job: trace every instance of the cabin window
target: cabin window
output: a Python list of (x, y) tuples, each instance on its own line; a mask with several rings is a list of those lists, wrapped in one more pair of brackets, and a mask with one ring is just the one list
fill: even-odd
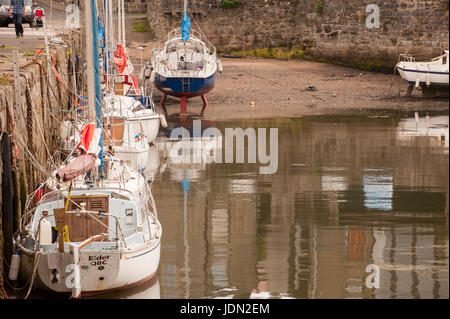
[(134, 224), (133, 211), (135, 210), (131, 209), (126, 209), (125, 214), (125, 224), (128, 225), (132, 225)]
[(442, 59), (442, 63), (443, 65), (447, 64), (447, 56), (444, 56)]

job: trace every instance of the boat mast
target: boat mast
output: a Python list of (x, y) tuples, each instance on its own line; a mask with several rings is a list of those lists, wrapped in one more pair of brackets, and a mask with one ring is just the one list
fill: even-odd
[(125, 33), (126, 32), (125, 27), (125, 15), (124, 0), (118, 0), (120, 1), (121, 9), (121, 26), (122, 38), (118, 40), (121, 41), (125, 51), (126, 53)]
[(95, 105), (95, 72), (94, 67), (93, 36), (92, 13), (92, 4), (91, 0), (88, 0), (85, 6), (86, 33), (86, 47), (87, 57), (86, 55), (87, 63), (87, 81), (88, 103), (88, 108), (89, 122), (96, 122)]
[[(93, 122), (96, 123), (96, 128), (102, 128), (101, 99), (101, 94), (99, 76), (98, 36), (98, 25), (96, 5), (96, 0), (88, 0), (85, 6), (86, 34), (87, 69), (88, 106), (89, 122)], [(101, 162), (100, 171), (103, 172), (103, 131), (100, 138), (100, 149), (99, 158)]]
[(184, 0), (183, 14), (183, 18), (184, 20), (187, 13), (187, 0)]
[[(183, 18), (182, 18), (186, 23), (187, 19), (187, 0), (184, 0), (183, 13)], [(186, 56), (186, 41), (183, 41), (183, 56), (187, 57)]]

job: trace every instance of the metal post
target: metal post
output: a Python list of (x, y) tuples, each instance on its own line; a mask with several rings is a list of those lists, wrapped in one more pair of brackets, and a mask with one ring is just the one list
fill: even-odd
[(18, 50), (14, 50), (13, 53), (13, 63), (14, 79), (14, 83), (15, 103), (15, 111), (17, 111), (18, 112), (21, 108), (22, 103), (21, 99), (20, 88), (20, 80), (19, 65)]
[(50, 60), (49, 47), (47, 29), (47, 25), (46, 18), (44, 15), (43, 19), (44, 37), (45, 48), (47, 61), (47, 73), (48, 81), (50, 84)]
[(124, 0), (120, 0), (121, 2), (121, 12), (122, 16), (121, 20), (122, 24), (122, 43), (125, 49), (125, 52), (128, 52), (126, 51), (125, 34), (125, 17), (124, 4)]
[(183, 20), (187, 12), (187, 0), (184, 0), (183, 15)]

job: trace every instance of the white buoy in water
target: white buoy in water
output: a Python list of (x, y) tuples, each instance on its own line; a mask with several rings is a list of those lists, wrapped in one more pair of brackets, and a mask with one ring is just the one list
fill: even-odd
[(40, 245), (50, 245), (52, 242), (52, 231), (51, 224), (46, 218), (42, 218), (41, 222), (40, 220), (39, 240)]
[(13, 254), (11, 258), (10, 268), (9, 271), (8, 278), (10, 281), (14, 281), (17, 280), (20, 267), (20, 263), (21, 257), (20, 253), (17, 249)]
[(166, 119), (164, 115), (160, 115), (160, 121), (163, 128), (166, 128), (167, 127), (167, 123)]
[(418, 88), (419, 88), (420, 84), (420, 80), (418, 76), (415, 83), (415, 87)]

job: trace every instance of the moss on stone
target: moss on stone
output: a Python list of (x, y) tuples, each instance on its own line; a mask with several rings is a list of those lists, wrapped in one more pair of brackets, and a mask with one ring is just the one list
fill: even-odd
[(323, 13), (323, 0), (314, 0), (314, 6), (316, 13), (321, 14)]
[(240, 0), (220, 0), (219, 2), (220, 6), (227, 9), (232, 8), (240, 4), (241, 4), (242, 1)]
[(232, 54), (245, 57), (256, 57), (260, 58), (281, 59), (304, 59), (304, 52), (302, 46), (295, 46), (291, 48), (281, 47), (269, 47), (256, 49), (246, 50), (240, 50), (232, 52)]
[(11, 77), (7, 74), (0, 74), (0, 85), (9, 85), (12, 81)]
[(133, 27), (134, 31), (137, 32), (150, 32), (151, 30), (151, 29), (147, 20), (147, 19), (143, 18), (145, 19), (138, 19), (134, 22)]

